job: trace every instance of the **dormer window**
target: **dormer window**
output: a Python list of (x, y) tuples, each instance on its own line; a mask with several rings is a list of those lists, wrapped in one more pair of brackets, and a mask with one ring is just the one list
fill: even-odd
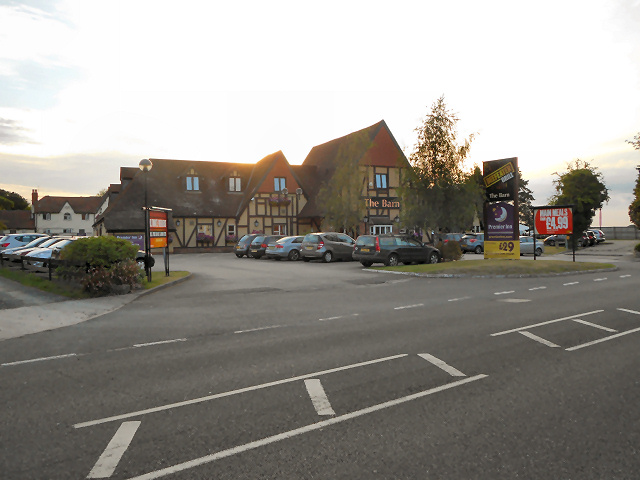
[(199, 178), (197, 174), (194, 169), (190, 169), (186, 177), (186, 190), (189, 191), (198, 191), (200, 190), (199, 185)]
[(274, 180), (274, 191), (277, 192), (281, 192), (285, 187), (286, 189), (286, 178), (284, 177), (275, 177)]
[(230, 177), (229, 180), (229, 191), (232, 192), (240, 192), (241, 190), (241, 178), (239, 177)]
[(65, 213), (64, 216), (64, 220), (66, 221), (70, 221), (72, 218), (70, 213)]

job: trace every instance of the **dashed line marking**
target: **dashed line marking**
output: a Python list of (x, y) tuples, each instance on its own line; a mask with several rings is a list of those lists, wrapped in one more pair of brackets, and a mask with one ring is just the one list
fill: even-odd
[(499, 292), (495, 292), (494, 295), (502, 295), (514, 293), (516, 292), (512, 290), (513, 291), (505, 291)]
[(404, 306), (394, 307), (394, 310), (408, 309), (421, 307), (425, 305), (421, 303), (419, 304), (408, 305)]
[(529, 291), (533, 291), (545, 289), (548, 287), (545, 286), (541, 286), (537, 287), (529, 288)]
[(605, 277), (603, 278), (597, 278), (592, 281), (596, 282), (605, 281), (609, 278)]
[(468, 296), (464, 296), (466, 297), (462, 297), (456, 298), (448, 299), (448, 302), (462, 301), (463, 300), (469, 299), (472, 297)]
[(335, 415), (335, 411), (333, 410), (323, 387), (319, 379), (305, 379), (305, 386), (314, 407), (319, 416), (331, 416)]
[(133, 347), (136, 348), (166, 344), (174, 343), (179, 342), (186, 342), (187, 340), (186, 338), (182, 338), (180, 339), (176, 339), (168, 340), (153, 342), (138, 344), (134, 344)]
[(214, 453), (182, 463), (128, 479), (130, 480), (150, 480), (162, 477), (193, 468), (244, 452), (321, 429), (326, 427), (399, 405), (411, 401), (482, 379), (488, 376), (481, 374), (444, 385), (403, 397), (372, 406), (343, 415), (305, 426), (225, 450)]
[(75, 353), (69, 353), (71, 354), (66, 354), (54, 356), (37, 358), (33, 359), (4, 363), (0, 366), (12, 366), (36, 362), (46, 361), (65, 358), (77, 356), (79, 355)]
[(519, 331), (519, 333), (535, 341), (545, 345), (552, 348), (560, 348), (560, 346), (549, 341), (532, 333), (528, 331)]
[(524, 299), (510, 298), (507, 298), (499, 300), (500, 302), (511, 303), (526, 303), (532, 301), (529, 299)]
[(331, 317), (323, 318), (319, 319), (319, 321), (327, 321), (340, 319), (352, 317), (356, 317), (360, 315), (359, 313), (353, 313), (355, 314), (344, 315)]
[(620, 275), (620, 278), (627, 278), (632, 276), (629, 274), (625, 274), (627, 275)]
[(128, 422), (123, 422), (92, 469), (87, 478), (108, 478), (112, 475), (121, 459), (131, 442), (137, 430), (141, 423), (140, 421), (132, 421)]
[(574, 282), (564, 283), (563, 286), (569, 286), (579, 284), (579, 282), (575, 281), (577, 282)]
[(439, 368), (453, 376), (465, 377), (466, 375), (443, 361), (429, 354), (426, 353), (417, 355), (426, 360)]
[(258, 328), (243, 330), (234, 331), (234, 334), (253, 332), (271, 329), (283, 327), (285, 325), (271, 325), (273, 326), (258, 327)]

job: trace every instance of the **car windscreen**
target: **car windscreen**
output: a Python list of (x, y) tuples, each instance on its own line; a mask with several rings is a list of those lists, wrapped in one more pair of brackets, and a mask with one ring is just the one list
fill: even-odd
[(303, 242), (308, 243), (318, 243), (320, 239), (321, 238), (317, 235), (312, 234), (308, 234), (304, 237)]
[(361, 246), (368, 246), (372, 247), (375, 246), (375, 237), (369, 236), (359, 236), (356, 242), (356, 245)]
[(254, 238), (252, 242), (252, 244), (260, 244), (264, 241), (265, 237), (263, 236), (259, 236), (255, 238)]

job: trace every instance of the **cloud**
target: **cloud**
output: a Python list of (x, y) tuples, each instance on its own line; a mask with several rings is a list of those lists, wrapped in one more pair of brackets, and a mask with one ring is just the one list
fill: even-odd
[(12, 145), (28, 143), (36, 143), (25, 133), (29, 132), (26, 128), (22, 127), (15, 121), (8, 119), (0, 118), (0, 145)]

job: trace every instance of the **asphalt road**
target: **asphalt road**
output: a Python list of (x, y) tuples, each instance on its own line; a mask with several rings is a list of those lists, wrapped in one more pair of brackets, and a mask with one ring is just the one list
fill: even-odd
[(2, 416), (0, 421), (1, 469), (3, 479), (75, 478), (270, 479), (416, 479), (637, 479), (640, 468), (640, 378), (640, 264), (624, 257), (607, 259), (619, 267), (618, 271), (542, 278), (449, 279), (408, 277), (365, 272), (356, 263), (293, 263), (246, 259), (217, 255), (176, 257), (171, 268), (191, 267), (194, 277), (176, 287), (143, 297), (111, 314), (70, 327), (0, 342)]

